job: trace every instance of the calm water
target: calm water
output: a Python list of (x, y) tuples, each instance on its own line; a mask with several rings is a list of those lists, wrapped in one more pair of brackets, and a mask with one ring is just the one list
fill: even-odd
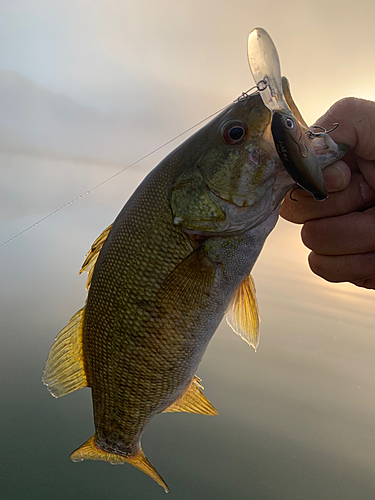
[[(299, 228), (281, 221), (268, 240), (254, 271), (262, 320), (260, 345), (257, 354), (223, 323), (213, 338), (198, 372), (203, 381), (206, 394), (219, 411), (219, 417), (179, 414), (167, 414), (156, 417), (147, 428), (142, 441), (145, 452), (169, 485), (171, 498), (185, 500), (262, 500), (371, 499), (375, 497), (375, 323), (374, 292), (361, 290), (351, 286), (327, 284), (309, 272), (306, 261), (307, 252), (299, 241)], [(165, 499), (165, 492), (150, 479), (130, 466), (114, 467), (104, 463), (85, 462), (77, 464), (70, 462), (69, 454), (93, 434), (90, 391), (85, 389), (58, 400), (51, 397), (39, 379), (54, 336), (83, 304), (85, 278), (77, 274), (86, 252), (97, 235), (110, 223), (151, 164), (132, 170), (22, 236), (1, 250), (1, 331), (1, 420), (2, 440), (0, 497), (6, 499)], [(2, 178), (0, 197), (2, 241), (112, 173), (98, 166), (4, 154), (0, 156)]]

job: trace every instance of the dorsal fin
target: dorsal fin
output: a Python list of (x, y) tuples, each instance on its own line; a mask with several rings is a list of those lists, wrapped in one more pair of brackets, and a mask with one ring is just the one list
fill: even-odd
[(86, 290), (88, 290), (90, 286), (91, 282), (92, 275), (100, 252), (109, 234), (112, 227), (112, 224), (106, 228), (94, 242), (91, 247), (89, 251), (86, 255), (86, 258), (79, 273), (80, 274), (85, 270), (88, 274), (86, 285)]
[(200, 414), (205, 415), (217, 415), (218, 412), (204, 395), (201, 390), (203, 387), (200, 382), (202, 381), (195, 375), (193, 380), (183, 395), (173, 403), (173, 404), (163, 411), (163, 413), (168, 412), (184, 412)]
[(67, 326), (59, 332), (50, 350), (42, 377), (43, 382), (54, 397), (61, 397), (87, 385), (87, 380), (83, 363), (82, 340), (82, 327), (84, 316), (84, 308), (82, 308), (71, 318)]
[(139, 447), (136, 453), (131, 456), (123, 456), (107, 452), (98, 447), (95, 443), (95, 436), (93, 436), (88, 440), (82, 446), (73, 452), (70, 457), (72, 461), (79, 462), (85, 460), (98, 460), (110, 462), (113, 465), (118, 464), (129, 463), (148, 475), (164, 488), (165, 492), (168, 494), (169, 490), (167, 485), (159, 474), (146, 457), (140, 446)]
[[(85, 307), (83, 307), (70, 319), (68, 325), (62, 330), (58, 334), (50, 350), (44, 370), (42, 378), (43, 382), (54, 397), (58, 398), (76, 390), (87, 386), (87, 380), (84, 368), (83, 360), (82, 339), (82, 329)], [(110, 232), (112, 225), (106, 228), (94, 242), (86, 257), (79, 274), (86, 270), (88, 274), (86, 289), (90, 287), (93, 271), (100, 252)]]
[(250, 275), (244, 279), (244, 280), (236, 291), (230, 303), (226, 316), (226, 320), (231, 329), (256, 350), (259, 343), (259, 326), (260, 320), (256, 295), (256, 291), (254, 281), (251, 275)]

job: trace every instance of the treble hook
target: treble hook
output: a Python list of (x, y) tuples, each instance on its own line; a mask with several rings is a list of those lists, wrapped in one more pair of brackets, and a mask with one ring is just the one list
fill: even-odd
[(297, 202), (298, 202), (298, 200), (292, 197), (292, 195), (295, 190), (299, 190), (304, 189), (299, 186), (297, 184), (291, 191), (289, 194), (290, 200)]
[(333, 131), (338, 128), (339, 124), (340, 123), (334, 123), (332, 128), (330, 130), (326, 131), (327, 134), (331, 133)]
[(325, 128), (321, 126), (314, 125), (310, 127), (313, 128), (317, 128), (323, 131), (323, 133), (326, 133), (326, 129)]
[(309, 140), (311, 140), (316, 137), (318, 137), (324, 134), (328, 134), (335, 130), (339, 125), (339, 123), (334, 123), (332, 128), (330, 130), (326, 130), (324, 127), (315, 125), (314, 125), (309, 128), (316, 128), (322, 131), (323, 132), (313, 132), (312, 130), (308, 129), (305, 133), (307, 136)]

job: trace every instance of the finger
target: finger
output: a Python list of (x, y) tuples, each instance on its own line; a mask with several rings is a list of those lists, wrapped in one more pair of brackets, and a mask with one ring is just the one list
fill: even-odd
[(349, 167), (352, 173), (353, 172), (360, 172), (360, 170), (357, 164), (357, 160), (358, 158), (356, 154), (355, 155), (354, 150), (350, 150), (343, 158), (342, 160), (346, 162)]
[(375, 102), (356, 98), (351, 97), (342, 99), (334, 104), (322, 117), (317, 120), (317, 124), (326, 128), (331, 128), (333, 123), (339, 123), (339, 127), (330, 134), (336, 143), (344, 143), (350, 146), (358, 156), (367, 160), (375, 160)]
[(361, 287), (369, 289), (375, 289), (375, 277), (371, 277), (373, 278), (370, 278), (362, 280), (358, 280), (351, 282), (355, 285), (359, 287)]
[[(349, 185), (351, 178), (351, 171), (348, 165), (342, 161), (338, 161), (327, 167), (322, 171), (325, 182), (329, 193), (341, 190)], [(296, 209), (295, 202), (292, 198), (296, 198), (290, 194), (295, 189), (292, 189), (285, 199), (280, 211), (280, 215), (285, 218), (289, 218), (287, 214), (292, 213)], [(311, 194), (306, 191), (300, 191), (300, 198), (305, 199), (311, 198)]]
[(343, 161), (337, 161), (331, 165), (327, 166), (322, 172), (329, 194), (330, 193), (342, 190), (348, 186), (350, 182), (351, 178), (351, 171), (348, 165)]
[(364, 210), (374, 204), (375, 200), (375, 192), (367, 183), (361, 174), (353, 174), (350, 183), (344, 190), (332, 193), (329, 196), (326, 200), (317, 202), (312, 197), (305, 194), (298, 190), (293, 193), (293, 197), (298, 201), (292, 201), (287, 196), (284, 202), (281, 206), (280, 213), (285, 219), (295, 223), (303, 223), (308, 220), (329, 217), (333, 217), (350, 213), (354, 211)]
[(303, 227), (301, 232), (301, 236), (303, 243), (317, 254), (328, 255), (346, 255), (371, 252), (375, 250), (375, 207), (364, 212), (356, 212), (341, 216), (307, 221)]
[(363, 176), (368, 184), (371, 188), (375, 189), (375, 161), (371, 161), (365, 160), (361, 158), (357, 158), (357, 164)]
[[(308, 259), (311, 270), (319, 276), (330, 282), (351, 282), (355, 284), (369, 282), (373, 280), (375, 276), (375, 252), (361, 254), (357, 254), (338, 256), (330, 256), (322, 255), (311, 252)], [(357, 286), (364, 286), (363, 283)]]

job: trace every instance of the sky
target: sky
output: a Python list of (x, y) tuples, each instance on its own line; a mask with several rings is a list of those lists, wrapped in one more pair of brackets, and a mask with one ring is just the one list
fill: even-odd
[[(104, 161), (101, 169), (89, 169), (83, 174), (76, 169), (74, 177), (85, 176), (81, 183), (66, 181), (63, 190), (39, 181), (38, 173), (26, 166), (17, 172), (17, 184), (12, 181), (12, 170), (8, 163), (2, 168), (1, 198), (0, 205), (5, 220), (11, 220), (22, 212), (26, 217), (37, 213), (40, 218), (81, 194), (77, 185), (84, 192), (125, 166), (130, 164), (229, 103), (254, 84), (247, 63), (247, 35), (254, 27), (261, 26), (269, 32), (278, 50), (283, 74), (289, 78), (294, 98), (306, 121), (311, 124), (336, 100), (349, 95), (375, 99), (373, 55), (375, 51), (374, 3), (362, 0), (343, 6), (337, 1), (317, 2), (288, 0), (279, 5), (273, 0), (260, 2), (230, 1), (148, 1), (53, 1), (18, 0), (0, 3), (0, 151), (27, 153), (38, 157), (80, 159), (88, 164)], [(134, 168), (140, 173), (139, 180), (183, 138)], [(12, 228), (4, 224), (5, 237), (12, 235)], [(126, 179), (137, 174), (128, 172)]]
[(12, 2), (2, 2), (0, 69), (17, 71), (48, 89), (99, 109), (128, 109), (136, 104), (139, 113), (163, 105), (167, 114), (169, 99), (173, 103), (180, 102), (183, 110), (199, 108), (205, 100), (204, 112), (217, 104), (225, 104), (252, 84), (246, 57), (246, 36), (255, 26), (262, 26), (270, 33), (279, 51), (283, 73), (290, 79), (297, 101), (310, 121), (337, 98), (347, 95), (374, 98), (372, 80), (374, 71), (371, 56), (375, 42), (373, 19), (375, 7), (371, 1), (357, 1), (344, 6), (338, 1), (316, 2), (291, 0), (278, 4), (273, 0), (259, 2), (214, 0), (176, 2), (171, 0), (151, 1), (52, 1), (17, 0)]
[[(375, 100), (375, 2), (362, 0), (344, 4), (338, 1), (275, 0), (0, 0), (0, 244), (225, 106), (254, 85), (247, 63), (247, 35), (254, 27), (262, 27), (271, 35), (280, 57), (282, 73), (289, 79), (294, 99), (307, 123), (312, 124), (332, 103), (348, 95)], [(369, 498), (368, 490), (355, 488), (355, 481), (347, 471), (358, 471), (370, 486), (375, 458), (373, 451), (375, 409), (373, 404), (373, 291), (360, 290), (349, 284), (332, 285), (315, 276), (307, 268), (307, 249), (300, 242), (299, 227), (281, 221), (271, 235), (254, 270), (261, 311), (261, 345), (256, 360), (241, 351), (242, 343), (223, 327), (214, 339), (203, 364), (204, 379), (220, 399), (221, 388), (228, 398), (237, 398), (221, 368), (229, 366), (234, 387), (255, 383), (251, 388), (260, 405), (258, 409), (247, 407), (247, 395), (242, 401), (243, 413), (223, 407), (223, 419), (211, 436), (214, 443), (225, 422), (230, 450), (230, 436), (251, 414), (259, 426), (259, 450), (265, 450), (258, 464), (257, 457), (249, 458), (259, 477), (268, 471), (270, 456), (281, 454), (274, 474), (259, 480), (258, 498), (284, 500), (280, 494), (271, 495), (266, 488), (280, 492), (279, 478), (285, 478), (285, 500), (294, 496), (287, 493), (299, 478), (297, 461), (308, 472), (295, 498), (302, 498), (305, 485), (321, 485), (328, 498)], [(84, 441), (85, 415), (90, 415), (87, 395), (87, 407), (71, 412), (71, 405), (81, 405), (81, 394), (57, 402), (49, 396), (39, 380), (47, 352), (56, 334), (85, 301), (85, 278), (78, 271), (91, 244), (112, 221), (144, 176), (185, 137), (179, 139), (0, 248), (0, 376), (3, 383), (1, 396), (8, 419), (5, 434), (17, 440), (14, 451), (10, 440), (8, 461), (17, 487), (17, 464), (28, 479), (18, 484), (34, 488), (40, 498), (59, 498), (49, 495), (32, 478), (38, 477), (37, 464), (43, 464), (53, 481), (58, 481), (59, 459)], [(283, 463), (286, 449), (298, 441), (301, 447), (301, 458), (309, 450), (317, 455), (311, 470), (303, 460)], [(22, 462), (16, 450), (44, 443), (34, 460)], [(49, 453), (47, 444), (59, 439), (55, 457), (45, 464), (44, 453)], [(54, 418), (62, 427), (69, 422), (69, 430), (56, 437)], [(217, 463), (218, 475), (224, 477), (227, 465)], [(241, 452), (243, 466), (247, 465), (248, 449)], [(247, 484), (237, 498), (247, 498)], [(310, 433), (302, 428), (304, 420), (312, 427)], [(186, 430), (186, 446), (194, 439)], [(208, 492), (203, 498), (221, 498)], [(212, 489), (217, 479), (212, 469)], [(306, 488), (314, 500), (314, 490)], [(225, 358), (227, 350), (234, 359)]]

